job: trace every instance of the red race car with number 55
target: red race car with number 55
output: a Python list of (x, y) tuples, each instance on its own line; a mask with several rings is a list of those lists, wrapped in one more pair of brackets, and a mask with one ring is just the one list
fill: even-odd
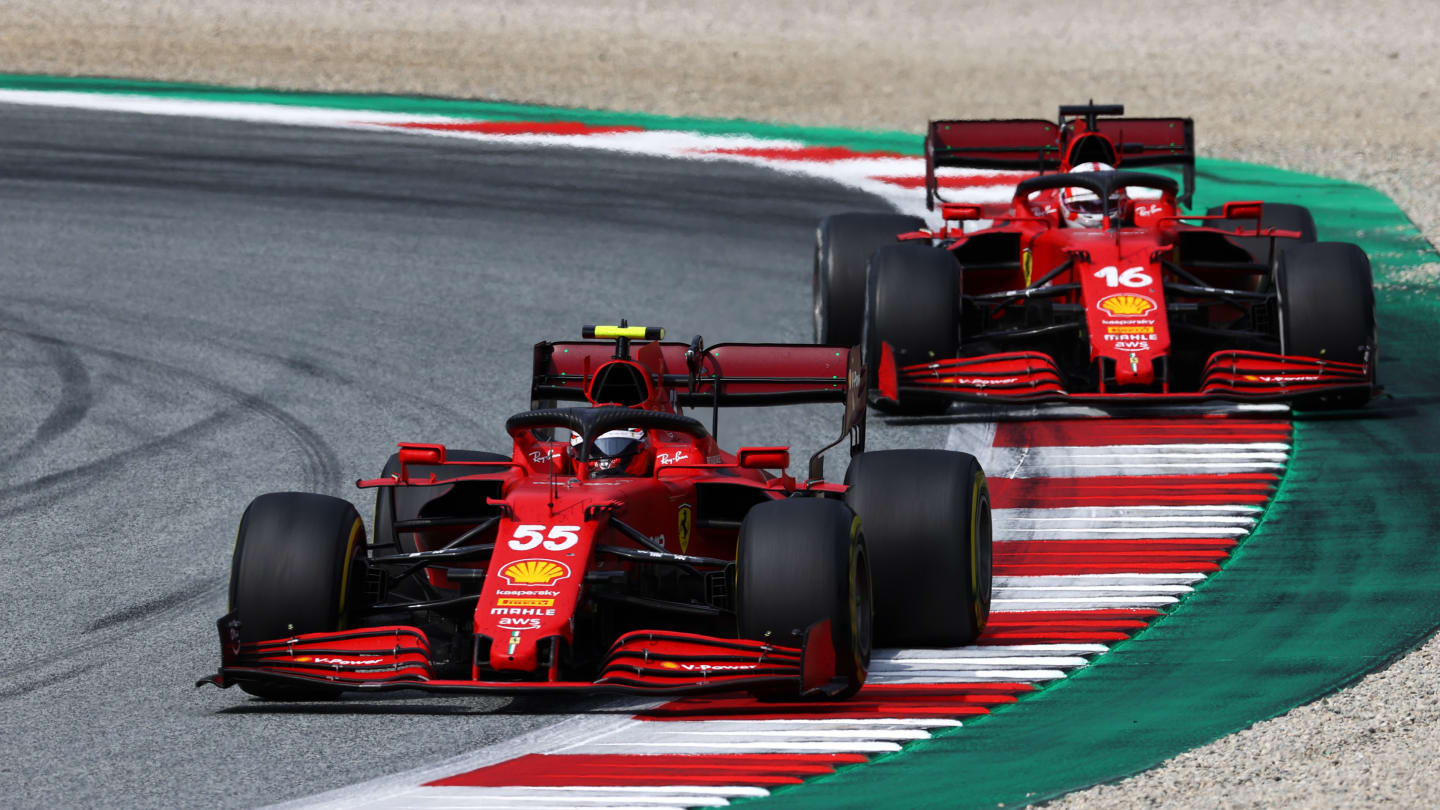
[[(1315, 220), (1302, 206), (1254, 201), (1231, 202), (1198, 216), (1183, 212), (1193, 192), (1193, 128), (1189, 119), (1115, 118), (1122, 106), (1062, 106), (1060, 120), (931, 121), (926, 142), (928, 206), (939, 204), (945, 225), (930, 231), (919, 218), (879, 214), (842, 214), (823, 220), (818, 233), (814, 280), (816, 341), (864, 347), (873, 405), (902, 412), (942, 412), (953, 399), (1005, 402), (1173, 402), (1211, 399), (1288, 402), (1307, 408), (1359, 407), (1375, 395), (1376, 336), (1371, 268), (1366, 254), (1355, 244), (1316, 241)], [(943, 200), (941, 171), (953, 168), (1025, 171), (1008, 203), (967, 204)], [(1180, 167), (1183, 183), (1162, 174), (1129, 170), (1169, 164)]]
[[(864, 453), (864, 374), (850, 350), (811, 345), (664, 343), (663, 330), (622, 323), (584, 328), (587, 340), (536, 345), (531, 409), (506, 420), (513, 447), (506, 455), (403, 442), (378, 478), (357, 483), (377, 491), (373, 543), (349, 501), (313, 493), (273, 493), (254, 499), (241, 520), (232, 563), (229, 613), (218, 621), (223, 666), (204, 681), (273, 699), (314, 699), (352, 690), (420, 689), (439, 692), (614, 691), (660, 694), (741, 689), (763, 694), (839, 699), (856, 692), (865, 679), (872, 644), (955, 647), (973, 642), (987, 621), (991, 589), (991, 523), (986, 478), (973, 455), (919, 449)], [(710, 429), (681, 408), (844, 402), (841, 437), (811, 457), (806, 480), (790, 478), (787, 446), (741, 447), (733, 454), (720, 449)], [(824, 482), (821, 453), (848, 440), (852, 456), (844, 484)], [(586, 407), (554, 407), (559, 400), (586, 401)]]

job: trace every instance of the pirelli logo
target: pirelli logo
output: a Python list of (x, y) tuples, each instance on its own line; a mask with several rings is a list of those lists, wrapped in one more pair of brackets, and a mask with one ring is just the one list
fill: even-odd
[(554, 607), (554, 598), (529, 598), (501, 597), (497, 599), (497, 606), (502, 607)]
[(1108, 334), (1154, 334), (1156, 329), (1152, 326), (1110, 326), (1106, 328)]

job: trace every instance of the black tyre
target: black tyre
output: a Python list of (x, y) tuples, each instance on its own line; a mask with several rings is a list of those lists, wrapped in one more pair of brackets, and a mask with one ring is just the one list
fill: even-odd
[(816, 498), (796, 498), (763, 503), (750, 510), (741, 525), (737, 550), (737, 615), (739, 636), (743, 638), (770, 641), (781, 645), (798, 646), (805, 629), (822, 620), (830, 620), (836, 659), (837, 678), (844, 679), (835, 699), (852, 696), (864, 683), (870, 660), (872, 627), (871, 577), (865, 543), (853, 511), (841, 501)]
[(896, 235), (925, 228), (925, 222), (917, 217), (894, 214), (846, 213), (823, 218), (817, 229), (812, 289), (813, 297), (814, 339), (816, 343), (849, 346), (857, 345), (861, 339), (866, 287), (866, 270), (871, 254), (880, 247), (895, 243)]
[(989, 615), (992, 587), (992, 536), (990, 499), (985, 475), (974, 455), (942, 450), (892, 450), (862, 453), (853, 460), (846, 476), (846, 500), (860, 517), (870, 555), (875, 594), (875, 644), (886, 647), (953, 647), (973, 643), (984, 629)]
[[(1313, 216), (1308, 208), (1299, 205), (1267, 202), (1263, 204), (1261, 225), (1266, 228), (1276, 228), (1289, 231), (1297, 231), (1302, 235), (1297, 239), (1275, 239), (1275, 249), (1277, 256), (1293, 246), (1314, 243), (1317, 239), (1317, 230)], [(1232, 242), (1250, 253), (1261, 264), (1269, 260), (1271, 246), (1269, 237), (1233, 237)], [(1256, 226), (1253, 220), (1220, 219), (1203, 223), (1210, 226), (1232, 231), (1242, 228), (1252, 229)], [(1221, 206), (1207, 209), (1207, 215), (1218, 216), (1224, 212)]]
[[(414, 536), (408, 533), (396, 534), (394, 528), (395, 515), (392, 510), (389, 492), (383, 488), (377, 490), (373, 525), (375, 544), (389, 543), (395, 546), (393, 550), (382, 550), (382, 553), (413, 553), (419, 550), (414, 541)], [(397, 489), (396, 502), (402, 515), (416, 515), (424, 503), (434, 496), (434, 491)], [(441, 481), (472, 474), (477, 471), (461, 467), (426, 465), (411, 465), (411, 474), (426, 477), (433, 474)], [(446, 449), (446, 461), (510, 461), (510, 456), (485, 451)], [(384, 465), (380, 477), (387, 477), (400, 473), (398, 454), (392, 454)]]
[[(1356, 244), (1336, 242), (1319, 242), (1290, 248), (1279, 259), (1276, 270), (1276, 282), (1280, 313), (1281, 354), (1297, 355), (1351, 363), (1369, 362), (1373, 373), (1377, 351), (1372, 273), (1368, 256)], [(1323, 409), (1359, 407), (1369, 400), (1371, 392), (1362, 390), (1306, 398), (1296, 403), (1301, 408)]]
[(897, 405), (876, 399), (882, 342), (891, 345), (897, 367), (956, 357), (959, 349), (959, 312), (962, 284), (960, 266), (948, 251), (930, 246), (902, 244), (879, 249), (871, 259), (866, 302), (864, 344), (865, 362), (871, 376), (869, 388), (874, 404), (903, 413), (942, 413), (949, 407), (949, 399), (940, 396), (908, 395)]
[[(328, 632), (346, 628), (349, 613), (363, 602), (365, 529), (358, 513), (349, 501), (317, 494), (289, 492), (262, 495), (250, 503), (241, 520), (233, 553), (229, 599), (230, 609), (238, 615), (242, 643), (278, 639), (304, 633)], [(316, 699), (333, 697), (339, 690), (323, 687), (241, 683), (243, 690), (261, 697), (280, 699)]]

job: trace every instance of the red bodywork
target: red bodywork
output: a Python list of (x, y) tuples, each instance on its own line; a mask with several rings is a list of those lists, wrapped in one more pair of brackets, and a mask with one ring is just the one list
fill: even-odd
[[(514, 416), (506, 425), (514, 441), (510, 461), (449, 460), (442, 445), (401, 443), (396, 476), (356, 482), (391, 496), (396, 532), (412, 538), (413, 552), (374, 555), (363, 565), (373, 581), (398, 576), (422, 577), (433, 594), (431, 611), (448, 614), (446, 621), (391, 622), (403, 607), (383, 592), (343, 630), (241, 644), (234, 613), (220, 620), (223, 668), (208, 681), (224, 686), (243, 681), (321, 683), (347, 688), (525, 692), (541, 690), (664, 693), (767, 687), (803, 694), (828, 694), (837, 668), (828, 621), (815, 624), (801, 637), (764, 642), (735, 638), (733, 612), (735, 548), (740, 521), (752, 505), (797, 494), (838, 497), (845, 487), (786, 476), (788, 447), (754, 447), (724, 453), (702, 424), (678, 414), (682, 403), (846, 402), (845, 433), (857, 446), (863, 435), (863, 380), (857, 359), (848, 350), (809, 345), (731, 344), (704, 349), (697, 339), (691, 344), (647, 342), (630, 351), (626, 341), (537, 344), (533, 393), (539, 406), (584, 397), (600, 408), (541, 409)], [(644, 426), (649, 436), (649, 469), (637, 475), (597, 474), (572, 454), (568, 431), (552, 438), (550, 427), (600, 431), (595, 420)]]
[[(871, 396), (880, 404), (899, 402), (907, 393), (992, 401), (1290, 400), (1309, 395), (1359, 389), (1374, 390), (1374, 357), (1360, 364), (1287, 354), (1280, 335), (1280, 308), (1273, 285), (1275, 239), (1298, 238), (1300, 233), (1264, 227), (1263, 202), (1228, 203), (1222, 217), (1183, 214), (1193, 180), (1193, 126), (1188, 118), (1099, 118), (1121, 107), (1062, 107), (1062, 120), (934, 121), (927, 132), (927, 203), (940, 202), (945, 227), (901, 235), (898, 239), (942, 246), (956, 258), (962, 278), (960, 350), (954, 358), (906, 364), (882, 338), (867, 347), (877, 374)], [(1056, 179), (1106, 176), (1063, 174), (1079, 163), (1098, 160), (1127, 169), (1112, 174), (1134, 180), (1111, 220), (1102, 228), (1081, 228), (1066, 219), (1057, 197), (1067, 184)], [(940, 199), (936, 168), (1034, 169), (1038, 176), (1021, 182), (1009, 203), (953, 204)], [(1184, 172), (1185, 186), (1163, 176), (1127, 171), (1134, 166), (1176, 165)], [(951, 222), (979, 225), (969, 232)]]

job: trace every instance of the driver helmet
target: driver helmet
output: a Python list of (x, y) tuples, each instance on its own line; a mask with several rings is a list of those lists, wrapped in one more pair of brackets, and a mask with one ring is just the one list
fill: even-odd
[[(593, 475), (637, 476), (647, 474), (650, 458), (646, 431), (642, 429), (618, 429), (605, 432), (594, 440), (588, 458), (589, 472)], [(580, 433), (572, 433), (569, 452), (578, 465), (583, 453), (583, 439)]]
[[(1092, 190), (1084, 188), (1070, 187), (1062, 189), (1060, 196), (1061, 211), (1065, 220), (1083, 228), (1097, 228), (1102, 226), (1104, 217), (1105, 205)], [(1096, 162), (1087, 162), (1076, 166), (1070, 171), (1077, 173), (1110, 172), (1116, 170), (1110, 164)], [(1125, 197), (1123, 189), (1116, 189), (1111, 193), (1110, 206), (1112, 216), (1119, 216)]]

